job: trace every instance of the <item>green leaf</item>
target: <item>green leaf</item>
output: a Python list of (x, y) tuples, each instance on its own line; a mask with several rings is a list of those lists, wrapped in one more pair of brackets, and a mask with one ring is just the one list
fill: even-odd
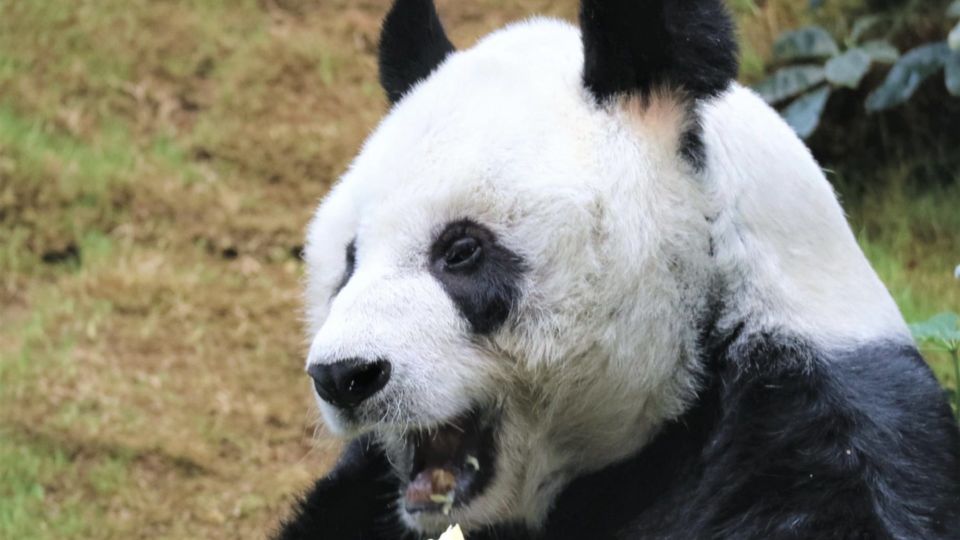
[(960, 17), (960, 0), (954, 0), (948, 8), (947, 13), (947, 17)]
[(948, 312), (938, 314), (924, 322), (910, 325), (910, 330), (914, 337), (918, 342), (935, 345), (943, 348), (947, 350), (955, 350), (960, 347), (960, 316), (954, 313)]
[(879, 15), (867, 15), (858, 18), (854, 23), (848, 41), (850, 43), (855, 44), (859, 43), (860, 39), (870, 30), (883, 20)]
[[(947, 60), (945, 66), (945, 81), (948, 92), (953, 96), (960, 97), (960, 51), (954, 51)], [(957, 269), (958, 274), (957, 277), (960, 278), (960, 265)]]
[(785, 62), (803, 59), (815, 59), (831, 57), (839, 53), (839, 49), (835, 41), (826, 30), (818, 26), (811, 26), (784, 33), (775, 41), (773, 55), (775, 60)]
[(948, 36), (948, 44), (950, 48), (955, 51), (960, 51), (960, 22), (958, 22), (956, 26), (953, 28)]
[(877, 63), (888, 64), (894, 64), (900, 57), (900, 52), (895, 46), (888, 42), (883, 40), (874, 40), (863, 43), (859, 48), (871, 56), (872, 60)]
[(812, 135), (820, 123), (821, 117), (830, 94), (830, 89), (827, 85), (823, 87), (805, 94), (798, 98), (782, 111), (782, 116), (801, 138), (805, 139)]
[(915, 92), (924, 80), (943, 68), (950, 51), (945, 43), (936, 43), (918, 47), (905, 54), (891, 69), (882, 85), (876, 89), (867, 97), (866, 108), (868, 112), (875, 112), (885, 110), (906, 102)]
[(869, 54), (858, 48), (853, 48), (836, 57), (832, 58), (826, 63), (825, 70), (825, 77), (832, 85), (852, 88), (857, 88), (862, 80), (869, 70), (871, 64), (872, 58)]
[(779, 70), (770, 77), (757, 85), (755, 89), (768, 103), (775, 104), (800, 94), (821, 83), (825, 80), (825, 73), (823, 67), (816, 65), (801, 65), (783, 68)]

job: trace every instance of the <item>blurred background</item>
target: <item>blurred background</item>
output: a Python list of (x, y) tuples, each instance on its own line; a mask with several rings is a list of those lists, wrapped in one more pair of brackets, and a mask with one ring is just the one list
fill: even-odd
[[(303, 364), (299, 254), (305, 225), (317, 203), (385, 110), (374, 60), (380, 22), (389, 0), (0, 0), (0, 538), (264, 538), (274, 527), (295, 496), (332, 463), (337, 443), (314, 440), (316, 417)], [(742, 82), (756, 87), (805, 136), (840, 194), (861, 244), (911, 323), (960, 309), (960, 282), (953, 277), (960, 250), (960, 2), (932, 0), (730, 0), (742, 36)], [(463, 48), (494, 27), (537, 13), (576, 20), (576, 0), (437, 0), (453, 42)], [(928, 359), (950, 393), (958, 381), (949, 349), (960, 345), (955, 318), (943, 315), (917, 327)]]

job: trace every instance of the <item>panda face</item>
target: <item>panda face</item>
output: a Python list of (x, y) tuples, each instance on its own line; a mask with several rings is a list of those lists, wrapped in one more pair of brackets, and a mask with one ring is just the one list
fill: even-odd
[[(691, 351), (696, 338), (689, 320), (700, 308), (703, 299), (684, 293), (710, 277), (703, 270), (710, 243), (700, 199), (691, 179), (695, 171), (678, 150), (685, 117), (680, 101), (656, 95), (642, 111), (629, 102), (613, 110), (600, 108), (583, 87), (579, 31), (562, 22), (539, 20), (516, 25), (491, 35), (470, 50), (454, 54), (396, 104), (318, 211), (307, 236), (308, 310), (311, 342), (307, 367), (334, 390), (317, 387), (318, 405), (329, 428), (342, 435), (376, 432), (406, 484), (397, 497), (405, 521), (428, 532), (452, 521), (465, 525), (514, 519), (535, 524), (566, 479), (635, 451), (659, 420), (679, 413), (694, 391), (696, 374)], [(430, 498), (438, 489), (453, 499)]]
[(370, 434), (381, 443), (403, 486), (394, 496), (401, 519), (412, 528), (434, 535), (454, 521), (470, 531), (492, 523), (515, 522), (538, 528), (557, 493), (569, 480), (636, 453), (667, 422), (680, 416), (696, 397), (710, 340), (788, 331), (825, 350), (886, 339), (911, 340), (896, 306), (857, 247), (831, 188), (808, 151), (778, 115), (751, 92), (731, 82), (737, 72), (732, 28), (721, 0), (627, 2), (581, 1), (581, 31), (563, 22), (535, 19), (493, 33), (468, 50), (455, 53), (429, 0), (396, 0), (381, 35), (380, 77), (394, 106), (315, 214), (308, 231), (306, 308), (310, 346), (307, 363), (321, 413), (331, 431), (348, 437)]

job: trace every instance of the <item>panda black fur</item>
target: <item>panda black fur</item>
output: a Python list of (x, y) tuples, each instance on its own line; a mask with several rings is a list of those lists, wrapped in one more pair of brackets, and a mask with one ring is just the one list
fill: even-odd
[[(862, 539), (958, 538), (958, 505), (957, 450), (960, 446), (950, 411), (922, 358), (911, 347), (885, 346), (840, 352), (837, 359), (819, 355), (784, 336), (761, 336), (740, 347), (725, 347), (710, 359), (710, 380), (696, 405), (682, 417), (665, 425), (661, 433), (636, 456), (573, 481), (560, 495), (540, 534), (505, 523), (472, 533), (470, 539), (500, 538), (599, 539), (789, 538)], [(399, 486), (383, 453), (370, 440), (358, 439), (351, 444), (333, 473), (316, 484), (278, 538), (289, 540), (315, 538), (419, 538), (396, 521), (395, 495)], [(773, 357), (778, 365), (766, 364)]]
[[(895, 305), (856, 245), (831, 189), (808, 152), (772, 109), (737, 83), (732, 24), (719, 0), (583, 0), (580, 33), (562, 22), (534, 20), (506, 28), (463, 53), (453, 50), (430, 0), (396, 0), (381, 37), (380, 78), (394, 107), (318, 212), (309, 230), (307, 300), (311, 349), (307, 364), (330, 429), (352, 439), (334, 470), (314, 486), (279, 532), (278, 539), (412, 539), (434, 536), (449, 522), (463, 523), (468, 539), (692, 538), (960, 539), (960, 433), (936, 381), (913, 345)], [(449, 442), (452, 424), (464, 425), (477, 472), (458, 463), (455, 507), (411, 507), (411, 483)]]

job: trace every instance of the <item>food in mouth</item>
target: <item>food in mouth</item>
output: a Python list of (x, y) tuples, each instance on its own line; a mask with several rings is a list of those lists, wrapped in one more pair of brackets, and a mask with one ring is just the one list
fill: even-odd
[(408, 506), (425, 506), (429, 503), (440, 504), (445, 515), (449, 513), (456, 499), (456, 472), (447, 469), (437, 468), (433, 468), (419, 472), (406, 489), (406, 501)]
[(465, 540), (463, 533), (459, 525), (453, 525), (448, 528), (437, 540)]
[(493, 468), (493, 422), (485, 421), (478, 412), (470, 412), (436, 429), (410, 435), (407, 446), (412, 450), (412, 463), (408, 482), (404, 491), (404, 506), (408, 512), (441, 512), (446, 516), (454, 507), (466, 504), (474, 497), (479, 494), (489, 481)]

